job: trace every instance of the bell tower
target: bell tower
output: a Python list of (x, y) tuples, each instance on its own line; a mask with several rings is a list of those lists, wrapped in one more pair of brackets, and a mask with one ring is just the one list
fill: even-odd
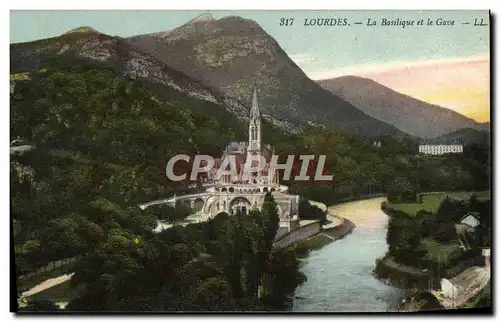
[(252, 105), (250, 113), (249, 134), (249, 146), (248, 151), (261, 151), (261, 127), (260, 112), (259, 108), (256, 88), (254, 88), (253, 96)]

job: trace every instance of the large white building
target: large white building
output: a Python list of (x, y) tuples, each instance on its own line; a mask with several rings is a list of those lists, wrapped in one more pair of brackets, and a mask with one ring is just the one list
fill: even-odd
[(459, 144), (446, 145), (442, 144), (439, 145), (435, 144), (422, 144), (424, 145), (419, 145), (419, 153), (423, 154), (434, 155), (441, 155), (451, 153), (463, 153), (463, 145)]

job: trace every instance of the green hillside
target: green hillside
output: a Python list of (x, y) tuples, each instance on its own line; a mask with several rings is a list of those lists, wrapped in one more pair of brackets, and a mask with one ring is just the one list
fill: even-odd
[[(154, 210), (141, 211), (137, 203), (170, 194), (175, 185), (166, 180), (164, 169), (168, 159), (175, 154), (211, 153), (221, 151), (228, 140), (243, 140), (245, 127), (233, 116), (217, 105), (194, 99), (173, 90), (158, 93), (139, 81), (125, 80), (110, 70), (74, 66), (31, 73), (29, 80), (18, 83), (15, 94), (11, 96), (11, 138), (35, 146), (29, 152), (11, 156), (11, 212), (15, 243), (18, 286), (24, 290), (47, 277), (75, 271), (71, 286), (78, 287), (80, 299), (70, 302), (69, 309), (76, 310), (247, 310), (282, 301), (305, 278), (299, 272), (294, 253), (286, 251), (269, 253), (277, 224), (276, 211), (272, 209), (244, 218), (222, 216), (212, 223), (193, 225), (157, 235), (151, 231), (157, 225)], [(260, 303), (255, 295), (264, 280), (263, 275), (275, 282), (264, 286), (271, 290)], [(68, 258), (78, 258), (67, 265), (57, 264)], [(24, 310), (34, 310), (38, 304), (32, 302)], [(234, 234), (241, 237), (238, 245), (234, 243)], [(164, 213), (178, 210), (163, 208)], [(267, 264), (272, 270), (263, 271)]]

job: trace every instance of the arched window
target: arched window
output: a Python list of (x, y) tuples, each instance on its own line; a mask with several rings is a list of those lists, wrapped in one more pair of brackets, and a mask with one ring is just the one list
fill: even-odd
[(257, 140), (258, 139), (257, 136), (257, 128), (256, 126), (252, 126), (251, 129), (251, 138), (249, 139), (253, 140)]
[(232, 187), (230, 187), (229, 190), (229, 192), (233, 193), (234, 192), (234, 188)]

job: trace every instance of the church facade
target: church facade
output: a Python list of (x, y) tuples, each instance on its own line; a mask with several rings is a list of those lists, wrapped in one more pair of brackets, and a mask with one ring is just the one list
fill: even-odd
[[(222, 212), (230, 214), (247, 214), (253, 209), (258, 210), (262, 208), (266, 193), (271, 192), (277, 204), (281, 227), (287, 227), (292, 230), (294, 226), (298, 225), (298, 207), (301, 198), (297, 195), (289, 195), (287, 186), (280, 184), (278, 174), (270, 170), (269, 166), (274, 149), (271, 145), (262, 145), (262, 128), (260, 110), (256, 89), (254, 89), (249, 118), (249, 139), (245, 142), (231, 142), (226, 146), (219, 159), (215, 159), (213, 168), (209, 171), (202, 184), (202, 189), (200, 193), (178, 196), (141, 205), (143, 209), (153, 204), (166, 203), (175, 205), (180, 202), (185, 203), (196, 210), (197, 221), (206, 221)], [(237, 175), (233, 176), (224, 174), (218, 178), (216, 174), (223, 164), (225, 159), (231, 156), (236, 161)], [(245, 167), (255, 160), (255, 156), (260, 156), (266, 159), (266, 166), (260, 171), (244, 174)]]

